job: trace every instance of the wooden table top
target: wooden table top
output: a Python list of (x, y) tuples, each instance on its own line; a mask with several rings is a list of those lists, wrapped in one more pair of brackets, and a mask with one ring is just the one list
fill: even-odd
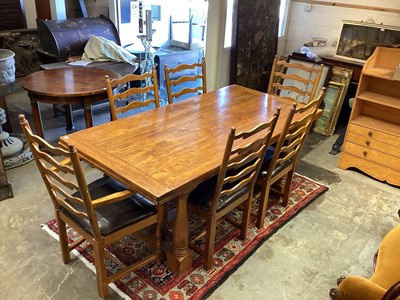
[(236, 127), (237, 131), (248, 130), (263, 122), (268, 121), (273, 115), (277, 107), (281, 108), (280, 118), (273, 136), (276, 141), (281, 131), (292, 102), (278, 97), (269, 97), (263, 93), (236, 85), (232, 85), (227, 87), (175, 103), (70, 134), (60, 138), (60, 145), (73, 144), (84, 159), (105, 173), (122, 182), (130, 188), (137, 191), (156, 203), (162, 204), (180, 194), (189, 192), (199, 183), (217, 172), (222, 159), (229, 131), (232, 126)]
[(59, 97), (77, 97), (94, 95), (106, 93), (105, 75), (109, 75), (111, 79), (122, 77), (117, 73), (112, 71), (99, 68), (75, 67), (66, 67), (62, 68), (42, 70), (28, 75), (21, 82), (22, 87), (28, 91), (39, 95)]

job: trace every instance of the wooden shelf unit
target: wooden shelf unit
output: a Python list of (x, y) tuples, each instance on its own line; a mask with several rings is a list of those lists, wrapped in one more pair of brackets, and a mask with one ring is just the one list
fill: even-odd
[(374, 53), (365, 64), (362, 71), (355, 101), (350, 118), (339, 162), (340, 169), (356, 168), (377, 179), (400, 187), (400, 81), (393, 78), (395, 68), (400, 62), (400, 49), (395, 48), (377, 47)]

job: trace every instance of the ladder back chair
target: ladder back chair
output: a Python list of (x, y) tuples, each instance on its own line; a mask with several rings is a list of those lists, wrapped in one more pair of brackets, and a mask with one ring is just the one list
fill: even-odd
[(310, 101), (314, 99), (318, 89), (323, 71), (323, 67), (322, 63), (319, 67), (312, 67), (296, 62), (288, 62), (284, 60), (280, 60), (275, 56), (273, 63), (271, 74), (268, 86), (268, 94), (275, 95), (298, 102), (308, 103)]
[(202, 57), (201, 63), (185, 64), (181, 64), (173, 68), (169, 68), (166, 64), (164, 67), (166, 86), (168, 101), (169, 104), (173, 103), (176, 99), (184, 95), (192, 93), (203, 94), (207, 92), (206, 75), (206, 64), (205, 57)]
[[(153, 261), (159, 263), (161, 259), (161, 232), (160, 227), (163, 217), (163, 207), (158, 208), (146, 199), (126, 188), (121, 184), (109, 177), (103, 177), (87, 184), (84, 172), (77, 152), (73, 145), (69, 145), (67, 150), (62, 148), (52, 146), (42, 138), (33, 134), (29, 124), (24, 115), (19, 115), (20, 123), (29, 145), (33, 153), (36, 163), (53, 204), (58, 228), (62, 257), (65, 264), (70, 262), (70, 252), (86, 240), (93, 246), (98, 290), (99, 296), (104, 298), (109, 294), (108, 284)], [(106, 246), (131, 234), (140, 237), (152, 249), (152, 253), (144, 257), (136, 257), (133, 264), (124, 268), (113, 274), (106, 267), (106, 258), (113, 260), (113, 255), (107, 255)], [(72, 243), (67, 236), (66, 223), (82, 236)], [(152, 234), (145, 234), (141, 231), (155, 224)]]
[(273, 191), (283, 198), (282, 204), (287, 207), (293, 177), (296, 169), (301, 149), (308, 133), (313, 123), (323, 97), (325, 91), (324, 87), (319, 94), (318, 98), (305, 105), (293, 103), (292, 107), (283, 127), (282, 132), (276, 145), (269, 147), (266, 152), (256, 184), (261, 190), (257, 215), (256, 225), (259, 229), (263, 227), (268, 205), (269, 195), (273, 185), (278, 182), (277, 189)]
[[(125, 113), (131, 110), (142, 107), (149, 107), (153, 105), (155, 107), (160, 107), (159, 93), (158, 86), (157, 75), (155, 66), (153, 66), (151, 73), (144, 73), (140, 75), (136, 74), (128, 74), (121, 78), (110, 80), (109, 76), (106, 75), (106, 84), (108, 97), (110, 106), (111, 120), (113, 121), (118, 119), (119, 114)], [(137, 87), (129, 87), (135, 83), (139, 86)], [(140, 99), (141, 97), (145, 99)]]
[[(240, 227), (241, 228), (240, 239), (245, 240), (248, 228), (250, 213), (250, 206), (253, 195), (253, 188), (259, 172), (263, 158), (269, 143), (280, 113), (280, 109), (277, 109), (276, 113), (267, 123), (263, 123), (248, 131), (237, 133), (235, 128), (231, 128), (227, 141), (222, 161), (217, 175), (210, 178), (198, 185), (188, 196), (188, 208), (190, 212), (196, 214), (204, 219), (207, 224), (204, 232), (195, 237), (191, 238), (190, 245), (193, 250), (204, 256), (204, 268), (210, 269), (213, 263), (213, 259), (216, 230), (218, 223), (221, 219), (238, 206), (243, 205), (243, 212)], [(198, 241), (205, 236), (205, 247), (198, 246)], [(237, 225), (236, 222), (232, 225)]]

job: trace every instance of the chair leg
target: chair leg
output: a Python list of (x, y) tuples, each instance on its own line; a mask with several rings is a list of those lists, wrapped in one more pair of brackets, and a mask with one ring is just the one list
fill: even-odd
[(241, 228), (240, 239), (242, 239), (244, 242), (246, 238), (248, 230), (251, 211), (251, 206), (252, 192), (251, 195), (248, 200), (246, 200), (243, 204), (242, 220), (241, 224)]
[(216, 220), (214, 216), (207, 222), (207, 229), (205, 249), (205, 257), (204, 266), (206, 270), (208, 270), (212, 267), (213, 263), (214, 247), (216, 231)]
[(95, 241), (93, 244), (95, 260), (96, 274), (98, 289), (99, 297), (103, 298), (103, 299), (107, 297), (109, 294), (107, 278), (107, 272), (105, 258), (105, 253), (104, 244), (103, 242)]
[(164, 221), (164, 216), (165, 206), (163, 205), (159, 207), (158, 208), (158, 220), (156, 228), (156, 252), (157, 256), (156, 263), (157, 265), (161, 264), (162, 258), (161, 239), (162, 233), (161, 231), (162, 225)]
[(56, 214), (56, 219), (59, 232), (59, 239), (61, 250), (63, 261), (66, 265), (67, 264), (71, 261), (70, 254), (66, 229), (66, 224), (59, 216), (57, 211)]
[(285, 183), (283, 197), (283, 203), (282, 201), (283, 206), (287, 206), (288, 204), (288, 200), (290, 195), (291, 187), (292, 182), (294, 174), (294, 169), (291, 170), (291, 171), (287, 173), (285, 180)]
[(269, 196), (270, 188), (271, 185), (269, 181), (263, 181), (263, 183), (261, 189), (261, 193), (259, 202), (259, 206), (256, 223), (257, 228), (261, 229), (263, 227), (265, 218), (266, 216), (266, 212), (268, 205)]

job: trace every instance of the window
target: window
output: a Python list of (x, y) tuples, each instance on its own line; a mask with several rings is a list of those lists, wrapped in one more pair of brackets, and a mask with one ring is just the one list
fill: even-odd
[(281, 0), (279, 16), (279, 22), (278, 37), (284, 36), (285, 35), (288, 11), (289, 4), (289, 0)]
[(227, 7), (226, 16), (225, 31), (224, 44), (224, 48), (227, 48), (231, 47), (232, 41), (232, 33), (233, 5), (233, 1), (235, 0), (227, 0)]

